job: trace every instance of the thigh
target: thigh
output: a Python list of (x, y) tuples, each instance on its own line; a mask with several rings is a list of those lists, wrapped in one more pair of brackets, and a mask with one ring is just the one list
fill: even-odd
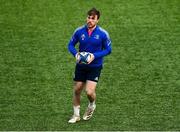
[(74, 91), (82, 91), (83, 87), (84, 89), (85, 83), (86, 82), (77, 81), (75, 81), (74, 84)]
[(86, 92), (89, 93), (95, 93), (95, 89), (96, 89), (97, 82), (88, 80), (86, 82)]

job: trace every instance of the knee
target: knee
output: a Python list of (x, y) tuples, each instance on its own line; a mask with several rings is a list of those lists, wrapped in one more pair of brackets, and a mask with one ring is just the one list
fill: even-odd
[(75, 95), (80, 95), (81, 94), (81, 90), (79, 89), (75, 89), (74, 92)]
[(75, 82), (74, 87), (75, 90), (79, 90), (83, 89), (84, 85), (84, 83), (80, 82)]
[(83, 88), (83, 84), (79, 83), (76, 83), (74, 87), (74, 93), (75, 95), (79, 95), (81, 92)]
[(87, 96), (93, 96), (95, 93), (93, 91), (89, 90), (86, 91)]

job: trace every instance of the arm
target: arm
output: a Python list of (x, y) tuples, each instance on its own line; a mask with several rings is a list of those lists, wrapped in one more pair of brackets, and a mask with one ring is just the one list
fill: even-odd
[(75, 46), (77, 43), (78, 41), (77, 32), (76, 30), (72, 37), (70, 41), (69, 40), (68, 48), (69, 52), (75, 57), (76, 53), (77, 55), (77, 51), (75, 47)]
[(99, 52), (94, 53), (94, 57), (97, 58), (103, 57), (111, 53), (112, 48), (111, 47), (111, 42), (110, 38), (108, 34), (106, 34), (103, 40), (103, 50)]

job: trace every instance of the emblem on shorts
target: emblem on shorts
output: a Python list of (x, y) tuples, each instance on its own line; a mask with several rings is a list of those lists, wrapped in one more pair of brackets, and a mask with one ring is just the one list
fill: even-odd
[(94, 80), (97, 81), (98, 81), (98, 77), (95, 77)]

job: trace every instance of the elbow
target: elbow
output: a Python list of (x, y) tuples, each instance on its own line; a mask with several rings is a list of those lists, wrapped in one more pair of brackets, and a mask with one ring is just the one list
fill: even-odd
[(71, 44), (70, 42), (67, 47), (69, 52), (72, 53), (73, 48), (74, 48)]
[(113, 53), (112, 52), (112, 50), (109, 50), (109, 54)]
[(108, 54), (111, 54), (112, 50), (111, 46), (109, 49), (108, 47)]
[(70, 43), (67, 45), (67, 49), (70, 51), (71, 48)]

